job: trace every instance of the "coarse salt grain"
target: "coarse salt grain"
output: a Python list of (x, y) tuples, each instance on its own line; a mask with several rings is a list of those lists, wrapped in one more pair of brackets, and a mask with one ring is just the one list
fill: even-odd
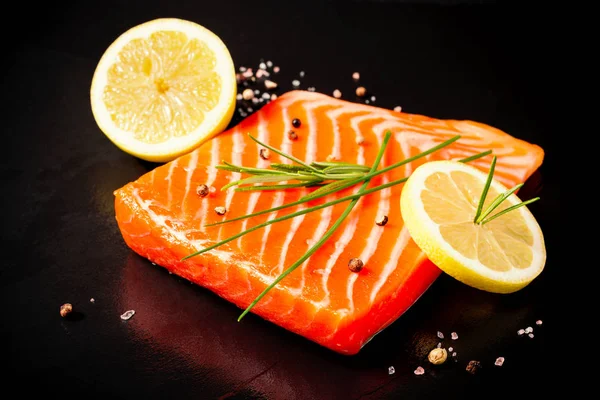
[(441, 331), (437, 331), (437, 337), (441, 339), (444, 339), (444, 336), (442, 332)]
[(271, 95), (268, 93), (263, 93), (262, 96), (263, 99), (270, 99)]
[(266, 63), (267, 67), (271, 68), (273, 65), (272, 61), (267, 61)]
[(300, 71), (299, 74), (300, 77), (304, 77), (305, 76), (305, 72), (304, 71)]
[(449, 347), (448, 350), (448, 352), (453, 352), (453, 347)]
[(525, 330), (523, 329), (519, 329), (517, 332), (518, 335), (520, 336), (524, 334), (525, 332)]
[(299, 80), (294, 80), (293, 79), (292, 84), (294, 87), (298, 87), (300, 84)]
[(254, 93), (251, 88), (250, 90), (249, 88), (247, 89), (246, 89), (242, 92), (242, 96), (244, 100), (250, 100), (254, 97)]
[(360, 79), (360, 75), (359, 72), (355, 72), (352, 74), (352, 78), (355, 80), (359, 80)]
[(246, 71), (246, 67), (242, 66), (240, 66), (239, 69), (240, 72), (244, 72)]
[(260, 95), (260, 90), (256, 89), (254, 91), (255, 96), (256, 95)]
[(94, 298), (90, 298), (90, 302), (93, 303), (95, 303), (95, 299)]
[(420, 365), (419, 367), (418, 367), (414, 370), (414, 374), (417, 375), (423, 375), (425, 371)]
[(438, 341), (437, 348), (441, 348), (442, 346), (442, 344), (443, 343), (439, 342)]
[(236, 95), (236, 98), (239, 102), (239, 100), (243, 100), (241, 99), (243, 98), (241, 93)]
[(259, 65), (259, 69), (265, 70), (267, 67), (265, 63), (263, 62), (262, 61)]
[(541, 320), (537, 320), (536, 323), (536, 325), (542, 325), (543, 321)]
[(271, 76), (270, 75), (266, 70), (262, 69), (258, 70), (255, 76), (257, 77), (255, 78), (260, 78), (264, 76), (267, 77)]
[(308, 90), (310, 92), (315, 92), (316, 88), (315, 90), (315, 87), (308, 87), (307, 91)]
[(457, 352), (453, 352), (452, 355), (454, 357), (458, 356), (457, 355)]
[(341, 99), (342, 94), (340, 90), (337, 89), (333, 91), (333, 95), (334, 97), (339, 99), (340, 97)]
[(371, 96), (371, 101), (374, 102), (376, 101), (376, 97), (375, 96)]
[(394, 106), (394, 111), (399, 112), (403, 111), (402, 110), (402, 107), (398, 106), (396, 106), (395, 108)]
[(270, 80), (265, 80), (264, 84), (265, 84), (266, 89), (268, 89), (268, 90), (277, 88), (278, 84)]
[(534, 334), (532, 333), (530, 333), (528, 334), (529, 338), (534, 338)]
[(451, 335), (451, 339), (453, 340), (457, 340), (458, 338), (458, 336), (456, 332), (452, 332)]
[(391, 375), (395, 373), (395, 368), (392, 366), (391, 365), (388, 369), (388, 374)]
[(280, 67), (279, 66), (275, 66), (273, 69), (274, 72), (277, 73), (280, 71)]
[(271, 101), (275, 100), (277, 97), (277, 95), (276, 94), (272, 94), (270, 98)]
[(530, 333), (534, 330), (533, 329), (532, 327), (528, 327), (525, 329), (525, 333)]
[(503, 357), (498, 357), (495, 362), (495, 365), (498, 366), (502, 366), (505, 360), (505, 358)]
[(125, 312), (119, 317), (123, 320), (128, 320), (135, 314), (135, 310), (129, 310)]

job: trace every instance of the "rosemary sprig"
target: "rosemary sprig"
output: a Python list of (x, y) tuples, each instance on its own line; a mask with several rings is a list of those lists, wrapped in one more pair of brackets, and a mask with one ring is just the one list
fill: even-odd
[[(327, 232), (302, 256), (281, 274), (255, 298), (255, 299), (242, 313), (238, 318), (238, 322), (277, 284), (288, 275), (292, 272), (311, 256), (326, 242), (342, 223), (357, 203), (360, 197), (355, 198), (357, 199), (353, 199)], [(371, 173), (377, 169), (385, 150), (391, 136), (391, 132), (387, 131), (373, 165), (370, 170)], [(364, 181), (357, 193), (358, 195), (362, 195), (371, 179), (369, 178)]]
[(498, 195), (484, 211), (483, 209), (483, 205), (487, 196), (493, 177), (497, 158), (494, 155), (493, 157), (485, 185), (483, 189), (481, 197), (480, 197), (476, 214), (474, 218), (474, 223), (482, 225), (506, 213), (534, 202), (540, 199), (540, 197), (536, 197), (511, 206), (495, 214), (490, 216), (493, 211), (512, 194), (522, 187), (524, 183), (517, 184), (512, 188)]

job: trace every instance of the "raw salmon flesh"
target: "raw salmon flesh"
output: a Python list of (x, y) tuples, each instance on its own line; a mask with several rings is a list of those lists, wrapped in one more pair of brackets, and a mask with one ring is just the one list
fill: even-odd
[[(186, 256), (264, 221), (354, 193), (358, 185), (309, 203), (230, 223), (209, 227), (205, 225), (293, 202), (313, 190), (305, 188), (273, 191), (236, 192), (233, 188), (220, 191), (225, 184), (247, 176), (214, 168), (225, 161), (239, 166), (267, 168), (271, 162), (286, 163), (290, 161), (272, 152), (267, 160), (259, 156), (260, 146), (248, 134), (305, 162), (336, 160), (372, 166), (386, 131), (392, 131), (392, 136), (380, 164), (381, 168), (420, 153), (457, 135), (460, 139), (434, 153), (374, 178), (370, 187), (408, 176), (420, 164), (435, 159), (460, 159), (488, 150), (498, 157), (494, 177), (509, 187), (527, 180), (542, 163), (544, 155), (542, 148), (487, 125), (470, 121), (442, 120), (344, 101), (314, 92), (290, 91), (269, 103), (234, 127), (209, 140), (192, 152), (156, 168), (115, 191), (115, 209), (118, 226), (127, 245), (141, 256), (245, 309), (274, 279), (304, 254), (327, 230), (347, 206), (346, 202), (267, 226), (203, 254), (183, 260)], [(404, 226), (400, 209), (401, 184), (361, 198), (336, 232), (314, 255), (272, 289), (250, 312), (336, 352), (349, 355), (355, 354), (378, 333), (398, 318), (422, 295), (441, 273), (424, 255), (412, 240)], [(487, 172), (493, 156), (489, 155), (470, 163)], [(349, 270), (348, 263), (353, 257), (362, 260), (365, 267), (358, 273)], [(217, 190), (204, 197), (197, 194), (197, 187), (204, 184)], [(374, 222), (385, 214), (388, 218), (387, 224), (380, 226)], [(225, 207), (225, 215), (215, 213), (215, 207)], [(302, 122), (297, 128), (292, 125), (293, 118)], [(293, 141), (288, 133), (292, 130), (298, 135)]]

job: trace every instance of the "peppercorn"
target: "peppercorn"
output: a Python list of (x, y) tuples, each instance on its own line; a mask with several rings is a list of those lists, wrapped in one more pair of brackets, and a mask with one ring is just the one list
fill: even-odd
[(349, 267), (350, 271), (358, 273), (359, 272), (363, 269), (364, 265), (363, 261), (358, 258), (351, 258), (348, 264), (348, 269)]
[(291, 130), (288, 132), (288, 136), (290, 140), (297, 140), (298, 138), (298, 136), (296, 132), (292, 130)]
[(268, 160), (270, 156), (270, 152), (269, 149), (263, 148), (262, 147), (259, 151), (259, 153), (260, 157), (264, 160)]
[(387, 215), (383, 215), (383, 216), (378, 217), (375, 222), (378, 226), (382, 226), (386, 225), (388, 221), (388, 217)]
[(72, 304), (68, 303), (64, 303), (66, 304), (61, 305), (60, 309), (60, 313), (61, 317), (65, 317), (69, 315), (73, 310), (73, 308)]
[(292, 123), (293, 127), (298, 128), (300, 127), (302, 122), (301, 121), (300, 119), (296, 118), (295, 117), (292, 121)]
[(446, 361), (447, 357), (447, 353), (446, 349), (442, 348), (435, 348), (429, 352), (428, 358), (429, 362), (435, 365), (439, 365), (442, 364)]
[(201, 184), (196, 188), (196, 192), (200, 197), (204, 197), (208, 195), (209, 193), (209, 187), (205, 184)]
[(475, 374), (481, 366), (481, 364), (479, 361), (475, 360), (470, 360), (466, 368), (466, 371), (472, 374)]

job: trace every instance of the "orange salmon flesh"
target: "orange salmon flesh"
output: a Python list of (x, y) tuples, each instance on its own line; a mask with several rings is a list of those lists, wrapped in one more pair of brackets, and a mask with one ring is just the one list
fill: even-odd
[[(497, 158), (494, 177), (508, 187), (526, 181), (541, 164), (544, 156), (542, 148), (484, 124), (470, 121), (442, 120), (353, 103), (314, 92), (290, 91), (269, 103), (234, 127), (209, 140), (192, 152), (156, 168), (115, 191), (115, 210), (117, 223), (126, 244), (137, 254), (198, 285), (208, 289), (244, 310), (260, 293), (322, 237), (347, 206), (346, 202), (267, 226), (198, 256), (183, 260), (186, 256), (263, 222), (356, 192), (358, 185), (308, 203), (251, 218), (211, 227), (205, 225), (268, 209), (298, 200), (313, 189), (302, 188), (273, 191), (236, 192), (233, 187), (222, 192), (223, 185), (248, 176), (214, 168), (225, 161), (239, 166), (266, 168), (272, 163), (292, 163), (274, 152), (265, 160), (260, 155), (260, 147), (248, 134), (305, 162), (335, 160), (372, 166), (386, 131), (392, 131), (392, 135), (380, 164), (382, 168), (427, 150), (457, 135), (461, 138), (436, 152), (371, 179), (370, 187), (406, 177), (419, 165), (430, 160), (465, 158), (490, 149)], [(362, 197), (332, 237), (302, 265), (275, 286), (250, 312), (341, 354), (354, 355), (379, 332), (397, 319), (425, 292), (441, 273), (410, 238), (400, 212), (401, 184)], [(489, 155), (469, 163), (487, 172), (493, 155)], [(358, 273), (350, 271), (348, 264), (353, 257), (362, 260), (365, 267)], [(204, 197), (197, 194), (197, 187), (203, 184), (216, 189)], [(388, 217), (387, 224), (380, 226), (374, 222), (383, 215)], [(225, 215), (215, 213), (215, 207), (225, 207)], [(294, 118), (301, 120), (299, 128), (291, 126)], [(298, 135), (294, 141), (289, 137), (291, 129)]]

